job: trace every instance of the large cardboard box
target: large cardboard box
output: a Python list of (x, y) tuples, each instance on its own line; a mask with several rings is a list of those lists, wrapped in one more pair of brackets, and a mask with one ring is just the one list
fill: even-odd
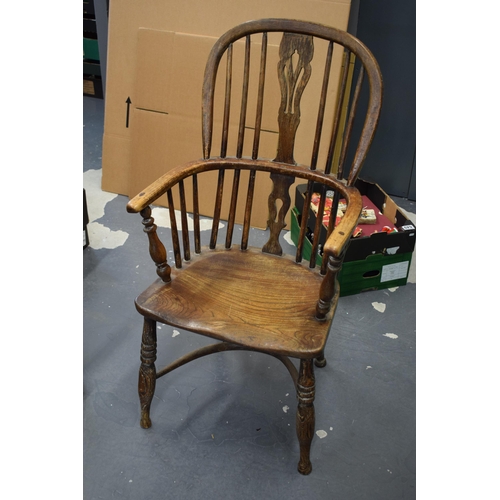
[[(102, 189), (133, 197), (151, 182), (175, 166), (202, 157), (201, 128), (201, 92), (204, 68), (210, 50), (218, 37), (233, 26), (252, 19), (275, 17), (302, 19), (347, 29), (351, 0), (282, 0), (270, 1), (217, 0), (195, 1), (151, 0), (147, 2), (128, 0), (112, 0), (110, 4), (107, 81), (103, 149), (103, 172)], [(317, 102), (323, 74), (318, 71), (311, 79), (302, 101), (301, 123), (296, 142), (296, 160), (300, 163), (309, 164), (318, 104), (308, 107), (308, 103)], [(264, 115), (261, 156), (271, 159), (275, 157), (277, 142), (277, 118), (279, 102), (278, 76), (270, 75), (275, 86), (266, 87), (267, 108)], [(252, 225), (265, 228), (267, 217), (267, 200), (271, 185), (268, 176), (262, 176), (257, 179)], [(333, 61), (332, 81), (328, 103), (333, 108), (336, 97), (338, 77), (342, 61), (340, 51)], [(272, 36), (268, 51), (268, 68), (276, 67), (279, 39)], [(245, 155), (249, 155), (253, 130), (252, 117), (249, 113), (247, 120)], [(243, 52), (243, 45), (235, 47), (234, 89), (238, 87), (238, 52)], [(213, 204), (201, 195), (201, 213), (211, 215)], [(315, 58), (323, 65), (325, 49), (320, 44), (315, 49)], [(230, 146), (235, 142), (237, 126), (236, 115), (231, 123)], [(251, 83), (249, 110), (256, 97), (252, 91), (256, 86)], [(220, 138), (215, 134), (213, 143), (215, 155)], [(242, 222), (242, 206), (237, 213), (237, 222)], [(222, 215), (227, 212), (228, 200), (224, 200)], [(252, 55), (259, 58), (259, 51), (254, 49)], [(164, 196), (158, 204), (167, 205)], [(215, 101), (222, 105), (221, 95)], [(323, 150), (319, 161), (327, 155)], [(242, 193), (246, 185), (241, 182)], [(233, 155), (234, 148), (227, 153)]]

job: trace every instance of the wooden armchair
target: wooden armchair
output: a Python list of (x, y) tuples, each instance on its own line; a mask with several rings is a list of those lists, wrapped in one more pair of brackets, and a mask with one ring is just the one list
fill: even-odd
[[(369, 50), (350, 34), (327, 26), (294, 20), (266, 19), (247, 22), (228, 31), (215, 44), (209, 56), (204, 76), (202, 100), (202, 128), (203, 158), (172, 169), (132, 199), (127, 206), (128, 212), (141, 214), (151, 256), (159, 278), (136, 299), (136, 309), (145, 318), (140, 356), (139, 385), (142, 428), (151, 427), (150, 408), (157, 379), (188, 362), (212, 353), (234, 350), (251, 350), (269, 354), (282, 361), (292, 377), (298, 400), (296, 423), (300, 450), (299, 473), (311, 473), (310, 450), (314, 429), (314, 407), (315, 383), (313, 360), (318, 368), (326, 365), (324, 350), (339, 296), (338, 275), (346, 249), (362, 209), (362, 198), (354, 186), (375, 132), (382, 101), (382, 81), (379, 67)], [(335, 192), (332, 214), (341, 198), (347, 203), (347, 210), (336, 227), (336, 217), (331, 216), (326, 239), (322, 249), (322, 266), (316, 266), (322, 217), (318, 216), (313, 232), (311, 259), (305, 263), (302, 256), (308, 217), (301, 217), (299, 241), (295, 256), (284, 255), (279, 240), (291, 203), (290, 191), (295, 180), (307, 183), (304, 207), (309, 207), (313, 190), (321, 183), (320, 216), (323, 211), (326, 190)], [(156, 369), (156, 322), (163, 323), (216, 339), (216, 343), (188, 354), (160, 371)], [(294, 147), (300, 120), (302, 98), (311, 75), (314, 52), (322, 54), (318, 63), (321, 83), (315, 105), (316, 125), (309, 148), (310, 160), (306, 165), (296, 164)], [(265, 177), (271, 188), (266, 202), (268, 207), (268, 242), (261, 248), (252, 247), (251, 230), (253, 210), (261, 176)], [(265, 92), (268, 79), (279, 83), (280, 101), (271, 103), (277, 113), (277, 133), (266, 135), (276, 140), (275, 157), (264, 159), (259, 151), (267, 110)], [(166, 251), (157, 234), (150, 206), (165, 193), (168, 201), (175, 267), (168, 265)], [(200, 192), (206, 200), (205, 178), (214, 180), (208, 183), (213, 187), (213, 223), (208, 246), (202, 246), (200, 224)], [(367, 107), (360, 136), (353, 141), (353, 124), (363, 85), (368, 89)], [(222, 77), (221, 118), (215, 116), (217, 71), (224, 54), (226, 62)], [(238, 208), (243, 209), (241, 241), (232, 243)], [(232, 75), (233, 57), (238, 51), (243, 54), (242, 75)], [(354, 63), (361, 66), (350, 93), (348, 74)], [(251, 79), (250, 62), (258, 46), (256, 83)], [(220, 155), (211, 157), (213, 137), (220, 132)], [(231, 180), (226, 200), (230, 199), (227, 219), (222, 212), (224, 190)], [(221, 220), (227, 220), (227, 229), (223, 242), (217, 229)], [(235, 82), (241, 83), (239, 104), (233, 107)], [(326, 154), (322, 171), (317, 168), (323, 144)], [(250, 110), (249, 87), (255, 90), (255, 108)], [(278, 60), (277, 68), (267, 63), (273, 49)], [(248, 157), (243, 157), (246, 135), (251, 137)], [(343, 168), (350, 151), (354, 151), (350, 169)], [(228, 156), (232, 131), (236, 155)], [(194, 229), (188, 231), (188, 212), (192, 214)], [(281, 41), (273, 44), (276, 31), (282, 33)], [(330, 78), (337, 60), (337, 78)], [(289, 358), (299, 359), (298, 370)], [(327, 99), (336, 93), (329, 109)], [(233, 122), (230, 118), (239, 112), (239, 120)], [(180, 223), (176, 218), (176, 205), (180, 211)]]

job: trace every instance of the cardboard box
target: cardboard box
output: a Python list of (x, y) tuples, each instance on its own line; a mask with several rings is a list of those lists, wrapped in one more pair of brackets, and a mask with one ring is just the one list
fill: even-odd
[[(366, 236), (351, 239), (339, 277), (341, 289), (341, 296), (349, 295), (369, 290), (389, 288), (406, 284), (416, 239), (416, 228), (396, 204), (377, 184), (358, 179), (356, 185), (361, 194), (369, 199), (378, 210), (377, 217), (382, 217), (398, 229), (398, 232), (390, 233), (380, 232)], [(292, 222), (291, 233), (292, 241), (297, 244), (304, 207), (306, 184), (296, 186), (295, 207), (292, 211)], [(316, 221), (316, 215), (310, 207), (306, 212), (308, 217), (307, 227), (312, 231)], [(303, 258), (309, 261), (313, 244), (306, 238), (304, 242)], [(323, 224), (321, 227), (320, 244), (323, 244), (326, 238), (327, 229)], [(315, 257), (317, 265), (321, 265), (322, 258), (319, 254)], [(319, 191), (319, 186), (312, 186), (314, 190)]]
[[(150, 183), (176, 165), (202, 157), (201, 128), (201, 93), (204, 68), (210, 50), (218, 37), (235, 25), (253, 19), (272, 17), (303, 19), (346, 29), (350, 10), (350, 0), (329, 1), (309, 0), (255, 0), (251, 2), (239, 0), (208, 0), (204, 2), (189, 0), (181, 3), (170, 0), (152, 0), (146, 4), (129, 0), (112, 0), (110, 5), (106, 101), (103, 146), (103, 190), (134, 196)], [(296, 142), (296, 162), (308, 164), (310, 159), (322, 73), (313, 69), (313, 75), (303, 96), (301, 120)], [(262, 157), (272, 159), (276, 155), (279, 90), (277, 76), (268, 73), (275, 85), (266, 88), (267, 107), (263, 118)], [(254, 202), (256, 213), (251, 225), (266, 228), (267, 200), (270, 190), (270, 180), (261, 176), (257, 183)], [(335, 56), (328, 104), (334, 108), (341, 57), (340, 52)], [(273, 35), (269, 40), (268, 69), (276, 67), (279, 39)], [(253, 137), (253, 117), (249, 112), (246, 125), (246, 149), (243, 156), (248, 155)], [(240, 72), (236, 56), (243, 51), (243, 44), (236, 44), (233, 89), (237, 87)], [(313, 62), (323, 67), (326, 50), (318, 44)], [(213, 204), (202, 196), (200, 200), (202, 215), (212, 215)], [(231, 119), (230, 146), (234, 146), (237, 128), (238, 112)], [(250, 82), (249, 110), (256, 98), (253, 92), (257, 84)], [(260, 50), (252, 46), (252, 62), (255, 66)], [(219, 138), (215, 135), (213, 145), (214, 156), (218, 154)], [(222, 105), (222, 96), (216, 95), (217, 111)], [(237, 222), (242, 223), (243, 206), (237, 213)], [(225, 200), (222, 215), (226, 211), (229, 200)], [(228, 150), (228, 156), (234, 155), (234, 148)], [(166, 205), (164, 196), (158, 204)], [(237, 102), (238, 96), (233, 94), (233, 102)]]

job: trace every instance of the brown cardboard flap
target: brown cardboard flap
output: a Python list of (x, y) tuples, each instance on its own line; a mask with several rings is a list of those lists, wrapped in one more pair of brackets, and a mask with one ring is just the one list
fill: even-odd
[[(276, 71), (279, 55), (279, 45), (268, 43), (266, 61), (266, 84), (264, 94), (263, 110), (261, 128), (263, 130), (277, 132), (278, 128), (277, 118), (279, 105), (281, 98), (280, 89)], [(245, 125), (250, 128), (255, 128), (256, 118), (261, 53), (262, 47), (260, 34), (252, 37), (250, 60), (248, 97)], [(231, 119), (232, 123), (238, 124), (240, 119), (240, 105), (242, 98), (242, 94), (244, 74), (245, 42), (239, 41), (233, 44), (233, 56), (232, 91), (231, 95), (232, 111)], [(220, 63), (216, 84), (215, 110), (214, 115), (222, 119), (224, 107), (225, 75), (226, 71), (226, 56)]]
[[(203, 36), (140, 28), (138, 32), (136, 85), (134, 107), (141, 109), (193, 117), (201, 119), (201, 94), (205, 64), (216, 38)], [(301, 109), (301, 120), (305, 125), (299, 129), (299, 149), (302, 142), (308, 151), (314, 136), (323, 76), (323, 70), (328, 42), (316, 40), (312, 74), (302, 98)], [(281, 97), (277, 71), (279, 56), (279, 45), (268, 44), (266, 67), (267, 76), (264, 97), (263, 117), (261, 126), (263, 130), (278, 132), (277, 114)], [(240, 105), (242, 93), (245, 42), (239, 41), (233, 45), (233, 62), (230, 123), (239, 124)], [(250, 75), (246, 121), (246, 127), (255, 128), (255, 122), (261, 50), (260, 38), (255, 36), (252, 40), (250, 64)], [(341, 50), (335, 50), (326, 107), (326, 117), (333, 111), (336, 101), (337, 87), (342, 59)], [(225, 87), (226, 57), (221, 62), (217, 78), (214, 115), (216, 120), (223, 117)], [(331, 123), (325, 123), (324, 128), (325, 135), (331, 130)], [(311, 157), (303, 157), (300, 163), (308, 164)], [(323, 149), (328, 150), (327, 144)]]
[(136, 80), (135, 91), (134, 107), (142, 109), (158, 111), (166, 113), (170, 111), (169, 104), (171, 99), (170, 92), (172, 83), (177, 77), (172, 71), (171, 55), (174, 50), (174, 43), (175, 33), (141, 28), (138, 31)]
[(129, 174), (131, 170), (130, 139), (122, 136), (105, 133), (103, 137), (102, 174), (101, 188), (105, 191), (130, 196), (129, 185)]
[[(140, 28), (138, 32), (136, 85), (134, 107), (141, 109), (194, 117), (201, 119), (201, 105), (202, 87), (205, 66), (209, 53), (218, 38)], [(280, 101), (280, 92), (278, 80), (275, 76), (278, 57), (278, 46), (269, 45), (267, 55), (267, 70), (272, 72), (265, 89), (264, 100), (264, 113), (262, 119), (262, 130), (277, 131), (277, 107)], [(230, 120), (233, 124), (239, 124), (239, 117), (243, 76), (245, 42), (234, 43), (233, 54), (233, 68), (231, 101), (233, 105)], [(252, 42), (249, 89), (246, 122), (246, 127), (254, 127), (255, 123), (261, 44), (257, 42)], [(215, 102), (215, 117), (223, 116), (225, 88), (226, 58), (224, 57), (220, 64), (217, 80)]]
[(394, 201), (390, 197), (386, 195), (386, 199), (384, 204), (384, 208), (383, 212), (386, 217), (391, 221), (391, 226), (395, 225), (397, 221), (396, 214), (399, 209), (399, 208)]

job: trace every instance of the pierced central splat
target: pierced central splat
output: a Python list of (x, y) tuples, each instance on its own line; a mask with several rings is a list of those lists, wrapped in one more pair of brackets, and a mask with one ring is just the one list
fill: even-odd
[(313, 57), (314, 49), (312, 36), (285, 33), (281, 41), (279, 54), (280, 58), (278, 65), (278, 75), (281, 92), (281, 102), (278, 115), (279, 135), (278, 151), (275, 161), (295, 164), (293, 153), (296, 131), (300, 121), (300, 102), (303, 92), (311, 74), (311, 67), (310, 63)]
[[(279, 54), (280, 58), (277, 69), (281, 92), (281, 102), (278, 115), (279, 134), (277, 155), (274, 161), (295, 164), (293, 153), (296, 133), (300, 120), (300, 103), (303, 92), (311, 74), (311, 67), (310, 63), (313, 57), (314, 49), (312, 36), (287, 33), (284, 33), (280, 46)], [(279, 234), (286, 225), (284, 221), (291, 202), (289, 194), (289, 189), (294, 180), (293, 177), (272, 173), (273, 189), (268, 199), (269, 215), (267, 224), (270, 231), (270, 238), (263, 248), (263, 252), (281, 255), (282, 250), (279, 240)], [(278, 213), (277, 200), (281, 201), (281, 207)]]

